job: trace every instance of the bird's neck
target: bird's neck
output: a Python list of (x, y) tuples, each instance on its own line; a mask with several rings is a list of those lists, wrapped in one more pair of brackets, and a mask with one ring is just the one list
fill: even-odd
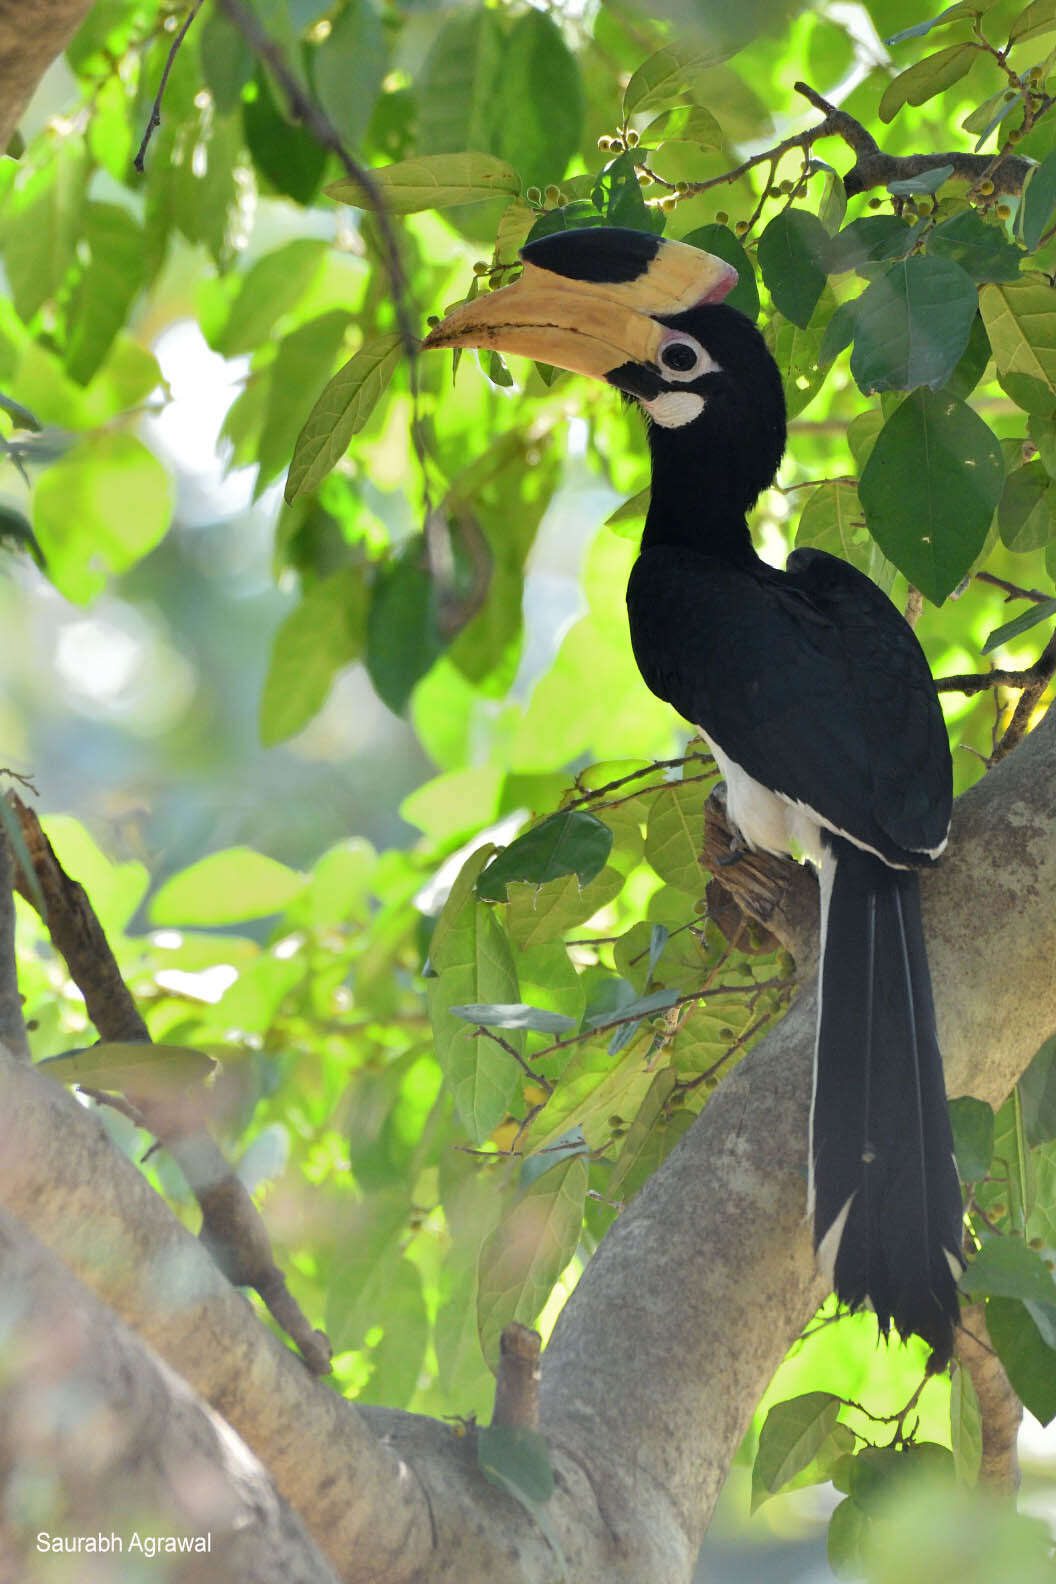
[(746, 499), (742, 479), (729, 454), (718, 455), (713, 447), (679, 445), (670, 431), (658, 433), (655, 426), (650, 435), (652, 466), (651, 500), (642, 541), (642, 550), (662, 545), (681, 547), (739, 564), (751, 564), (757, 560), (745, 516), (752, 501)]

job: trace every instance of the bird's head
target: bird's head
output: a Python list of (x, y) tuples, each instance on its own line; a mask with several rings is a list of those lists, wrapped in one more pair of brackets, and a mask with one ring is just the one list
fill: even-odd
[(785, 406), (779, 373), (761, 335), (746, 317), (721, 301), (738, 281), (730, 263), (687, 244), (621, 228), (599, 227), (555, 233), (523, 247), (524, 274), (512, 284), (453, 309), (426, 337), (423, 347), (476, 347), (520, 354), (604, 381), (636, 400), (649, 418), (655, 482), (658, 471), (683, 478), (703, 474), (705, 483), (742, 512), (772, 480), (785, 444)]

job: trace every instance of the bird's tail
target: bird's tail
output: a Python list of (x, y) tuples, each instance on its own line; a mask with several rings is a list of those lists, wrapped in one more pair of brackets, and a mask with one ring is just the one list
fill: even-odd
[(955, 1283), (962, 1267), (963, 1215), (923, 933), (916, 871), (895, 869), (844, 840), (827, 835), (822, 872), (822, 962), (811, 1125), (811, 1195), (817, 1256), (840, 1301), (852, 1308), (872, 1306), (885, 1335), (891, 1323), (903, 1338), (916, 1333), (933, 1347), (932, 1369), (942, 1367), (950, 1357), (959, 1309)]

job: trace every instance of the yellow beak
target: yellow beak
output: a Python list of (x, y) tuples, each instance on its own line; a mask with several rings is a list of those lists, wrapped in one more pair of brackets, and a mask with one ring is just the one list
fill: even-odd
[(627, 362), (657, 368), (657, 354), (668, 329), (655, 316), (671, 316), (701, 304), (719, 302), (737, 282), (737, 271), (725, 261), (686, 244), (602, 226), (592, 230), (556, 233), (522, 249), (524, 274), (512, 284), (455, 308), (424, 338), (424, 348), (452, 347), (483, 348), (518, 354), (601, 380)]

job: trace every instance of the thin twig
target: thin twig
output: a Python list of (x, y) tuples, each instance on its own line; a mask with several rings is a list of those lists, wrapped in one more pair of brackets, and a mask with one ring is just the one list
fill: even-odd
[(426, 519), (431, 515), (425, 445), (420, 426), (418, 367), (420, 342), (414, 331), (407, 305), (409, 290), (396, 237), (383, 195), (371, 171), (350, 154), (334, 125), (318, 103), (307, 92), (289, 66), (281, 49), (242, 0), (218, 0), (220, 8), (267, 67), (284, 94), (291, 112), (321, 144), (337, 157), (349, 178), (360, 187), (375, 218), (382, 244), (383, 263), (389, 279), (398, 329), (408, 362), (412, 409), (412, 438), (422, 478)]
[(1028, 731), (1033, 715), (1056, 672), (1056, 633), (1054, 633), (1031, 670), (1031, 679), (1024, 688), (1017, 703), (1011, 719), (992, 755), (992, 763), (997, 763), (1016, 747)]
[(133, 163), (136, 171), (143, 175), (146, 150), (154, 132), (161, 124), (161, 106), (168, 79), (177, 54), (190, 27), (201, 8), (204, 0), (195, 0), (175, 38), (165, 63), (146, 129)]
[(506, 1039), (487, 1026), (478, 1023), (473, 1030), (475, 1037), (485, 1036), (496, 1043), (520, 1065), (530, 1080), (544, 1088), (548, 1097), (554, 1092), (554, 1086), (547, 1078), (533, 1069), (528, 1059), (524, 1056)]
[(982, 582), (1000, 589), (1006, 593), (1007, 601), (1015, 599), (1024, 599), (1039, 603), (1047, 601), (1053, 597), (1051, 591), (1047, 593), (1036, 589), (1027, 589), (982, 569), (974, 574), (976, 581)]
[[(714, 764), (712, 754), (694, 751), (679, 757), (665, 760), (655, 760), (641, 768), (586, 792), (564, 804), (563, 811), (573, 810), (587, 803), (602, 798), (608, 793), (662, 769), (679, 768), (696, 761)], [(579, 776), (575, 782), (579, 786)], [(661, 783), (667, 785), (673, 783)]]

